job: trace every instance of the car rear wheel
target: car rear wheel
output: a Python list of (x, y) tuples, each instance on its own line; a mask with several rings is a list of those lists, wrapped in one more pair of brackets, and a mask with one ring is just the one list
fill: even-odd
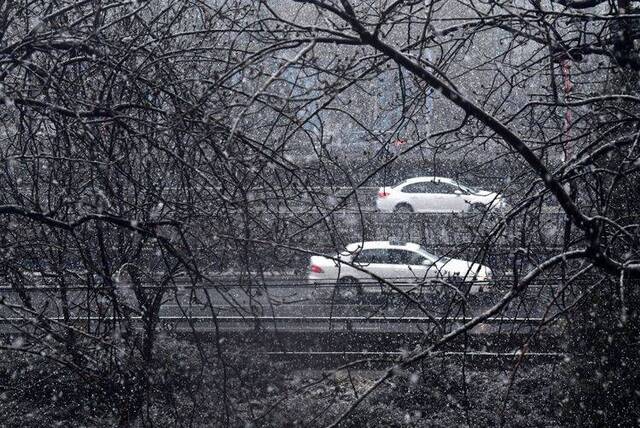
[(358, 282), (357, 278), (349, 277), (344, 277), (339, 279), (337, 283), (337, 287), (336, 291), (339, 298), (343, 300), (349, 300), (353, 299), (362, 295), (362, 289)]
[(402, 203), (395, 206), (394, 212), (399, 213), (410, 213), (414, 212), (413, 208), (410, 204)]

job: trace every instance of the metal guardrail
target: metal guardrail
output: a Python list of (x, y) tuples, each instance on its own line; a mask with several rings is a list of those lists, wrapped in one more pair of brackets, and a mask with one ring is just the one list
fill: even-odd
[[(250, 284), (232, 284), (221, 282), (215, 285), (205, 284), (192, 285), (188, 284), (180, 285), (169, 285), (165, 286), (148, 284), (140, 287), (136, 287), (130, 284), (120, 284), (113, 288), (115, 290), (125, 290), (132, 289), (178, 291), (189, 290), (221, 290), (228, 291), (233, 289), (246, 290), (248, 287), (266, 289), (272, 288), (315, 289), (332, 289), (337, 286), (336, 281), (317, 281), (312, 284), (306, 281), (299, 279), (293, 282), (286, 282), (275, 284), (254, 283)], [(33, 286), (20, 289), (19, 292), (36, 293), (50, 291), (59, 291), (63, 289), (66, 291), (78, 291), (82, 292), (109, 291), (109, 287), (101, 286), (89, 287), (85, 285), (69, 284), (63, 288), (56, 286)], [(357, 288), (361, 287), (366, 289), (373, 288), (380, 290), (381, 286), (385, 288), (385, 292), (394, 291), (382, 283), (375, 281), (368, 282), (360, 282), (356, 284), (341, 284), (340, 287), (347, 288)], [(421, 287), (424, 290), (447, 286), (444, 284), (427, 282), (422, 284), (410, 283), (395, 284), (402, 290), (414, 289), (419, 290)], [(470, 285), (482, 287), (488, 287), (493, 285), (486, 281), (477, 281), (475, 282), (460, 282), (455, 285)], [(19, 291), (12, 287), (0, 287), (0, 293), (16, 293)]]
[[(304, 323), (325, 322), (336, 323), (340, 322), (378, 324), (392, 323), (411, 324), (430, 324), (437, 322), (465, 323), (471, 321), (474, 317), (418, 317), (378, 316), (366, 317), (344, 316), (220, 316), (199, 315), (195, 316), (160, 316), (158, 321), (175, 323), (182, 322), (187, 323), (191, 322), (196, 323), (210, 322), (215, 323), (253, 323), (257, 322), (266, 323), (270, 322), (277, 323)], [(0, 324), (9, 324), (13, 323), (46, 321), (79, 323), (86, 322), (105, 322), (122, 321), (143, 322), (144, 318), (140, 316), (122, 317), (100, 317), (90, 316), (86, 317), (76, 316), (67, 318), (61, 317), (48, 317), (44, 316), (40, 318), (32, 317), (0, 317)], [(493, 317), (485, 320), (480, 324), (499, 324), (510, 323), (539, 325), (547, 320), (537, 317)]]
[[(295, 367), (298, 363), (300, 368), (307, 370), (310, 368), (335, 369), (339, 366), (349, 364), (351, 369), (363, 369), (367, 370), (382, 369), (388, 369), (389, 365), (400, 362), (406, 353), (402, 352), (364, 351), (269, 351), (260, 353), (271, 359), (283, 361)], [(571, 354), (551, 352), (530, 352), (520, 353), (519, 351), (511, 352), (467, 351), (441, 351), (432, 353), (433, 357), (451, 360), (462, 360), (478, 369), (485, 367), (504, 367), (503, 365), (523, 360), (530, 364), (558, 364), (566, 360)]]
[[(246, 277), (252, 279), (252, 283), (239, 283), (239, 276), (228, 276), (216, 277), (210, 273), (205, 274), (216, 280), (215, 284), (205, 283), (191, 284), (189, 278), (181, 276), (173, 278), (176, 284), (162, 285), (156, 285), (150, 282), (146, 282), (138, 287), (124, 281), (119, 282), (113, 289), (122, 290), (138, 288), (144, 290), (188, 291), (193, 290), (224, 290), (258, 288), (262, 289), (277, 288), (311, 289), (335, 288), (337, 284), (335, 280), (309, 280), (289, 272), (280, 277), (273, 273), (264, 276), (265, 280), (278, 282), (254, 282), (262, 277), (258, 273), (250, 272)], [(397, 285), (403, 290), (412, 289), (424, 291), (440, 287), (461, 286), (476, 286), (483, 287), (485, 291), (509, 289), (512, 285), (514, 277), (510, 275), (505, 275), (490, 281), (454, 281), (446, 284), (447, 278), (428, 278), (422, 283), (415, 282), (415, 277), (407, 277), (406, 282), (402, 282), (403, 278), (394, 278), (393, 281), (400, 281)], [(103, 285), (88, 286), (78, 282), (67, 282), (63, 288), (47, 284), (17, 288), (13, 286), (0, 286), (0, 293), (38, 293), (50, 291), (82, 291), (86, 292), (107, 291), (112, 289)], [(548, 287), (552, 288), (560, 286), (563, 279), (560, 275), (544, 277), (544, 281), (536, 282), (529, 284), (529, 288)], [(341, 284), (342, 287), (384, 288), (384, 291), (392, 291), (389, 287), (375, 280), (366, 281), (362, 280), (356, 284)], [(33, 280), (50, 280), (55, 281), (55, 277), (41, 279), (39, 276)], [(581, 281), (588, 283), (588, 278)], [(576, 284), (582, 283), (574, 280)]]
[[(339, 357), (343, 356), (352, 357), (387, 357), (396, 358), (406, 356), (407, 352), (395, 351), (267, 351), (262, 354), (270, 356), (310, 357)], [(564, 358), (570, 355), (566, 353), (550, 352), (520, 352), (522, 351), (506, 352), (472, 351), (434, 351), (433, 356), (453, 356), (475, 358), (515, 359), (523, 356), (526, 358)]]

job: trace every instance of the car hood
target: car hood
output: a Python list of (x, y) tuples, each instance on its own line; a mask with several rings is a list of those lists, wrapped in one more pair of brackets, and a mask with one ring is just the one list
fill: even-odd
[(497, 193), (489, 191), (483, 190), (479, 190), (470, 194), (480, 196), (489, 196), (496, 197), (498, 196)]

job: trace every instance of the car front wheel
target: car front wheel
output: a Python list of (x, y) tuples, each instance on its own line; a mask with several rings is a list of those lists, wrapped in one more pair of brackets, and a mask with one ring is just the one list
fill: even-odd
[(470, 206), (470, 212), (475, 213), (483, 213), (486, 211), (486, 207), (484, 204), (480, 203), (475, 203), (471, 205)]

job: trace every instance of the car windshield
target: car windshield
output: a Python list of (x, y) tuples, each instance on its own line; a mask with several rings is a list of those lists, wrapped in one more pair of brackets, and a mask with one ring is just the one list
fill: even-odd
[(420, 246), (420, 248), (418, 250), (419, 253), (423, 256), (428, 259), (432, 262), (434, 262), (439, 259), (438, 258), (438, 257), (430, 253), (422, 246)]
[(452, 259), (451, 258), (444, 256), (438, 256), (428, 252), (424, 246), (420, 246), (418, 250), (418, 252), (433, 263), (438, 262), (446, 263), (450, 261)]
[(455, 183), (459, 188), (469, 193), (473, 193), (474, 194), (479, 193), (479, 189), (477, 189), (467, 186), (457, 183)]

